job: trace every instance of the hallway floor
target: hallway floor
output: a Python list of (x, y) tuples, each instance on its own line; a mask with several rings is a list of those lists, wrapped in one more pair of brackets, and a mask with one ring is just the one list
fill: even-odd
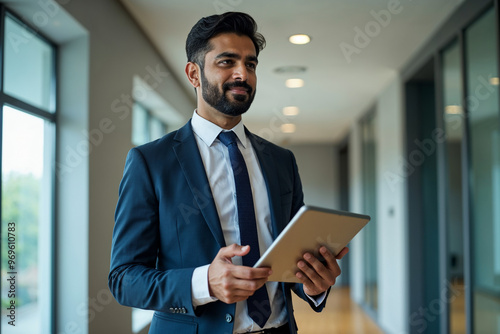
[(295, 317), (299, 328), (299, 334), (383, 334), (383, 331), (379, 329), (373, 320), (355, 303), (351, 300), (350, 295), (349, 288), (345, 287), (335, 288), (328, 297), (327, 305), (322, 313), (314, 313), (306, 303), (301, 300), (294, 300)]

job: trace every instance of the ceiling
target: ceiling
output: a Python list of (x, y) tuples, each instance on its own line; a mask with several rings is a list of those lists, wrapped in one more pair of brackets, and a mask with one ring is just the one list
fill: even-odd
[[(378, 96), (429, 37), (449, 16), (463, 0), (312, 0), (253, 0), (120, 0), (149, 37), (164, 58), (167, 64), (185, 86), (186, 92), (194, 97), (194, 92), (184, 74), (186, 61), (185, 48), (185, 39), (192, 26), (202, 17), (227, 11), (240, 11), (248, 13), (257, 21), (260, 31), (267, 39), (267, 46), (259, 56), (257, 93), (253, 105), (244, 116), (244, 122), (251, 131), (279, 144), (316, 143), (334, 143), (343, 139), (348, 132), (351, 124), (370, 108)], [(288, 42), (288, 36), (304, 32), (312, 37), (311, 43), (304, 45), (294, 45)], [(303, 66), (307, 68), (307, 72), (297, 75), (276, 73), (275, 69), (284, 66)], [(305, 79), (305, 86), (301, 88), (285, 88), (285, 80), (294, 77)], [(301, 109), (298, 116), (282, 116), (282, 107), (294, 105)], [(296, 132), (292, 134), (281, 134), (280, 125), (288, 122), (296, 124)]]

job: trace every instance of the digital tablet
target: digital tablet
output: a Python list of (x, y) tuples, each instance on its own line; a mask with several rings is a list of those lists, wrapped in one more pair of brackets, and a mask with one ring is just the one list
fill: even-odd
[(273, 274), (269, 277), (269, 281), (288, 282), (294, 282), (301, 283), (294, 274), (298, 271), (297, 263), (302, 257), (305, 252), (309, 252), (320, 258), (318, 251), (321, 246), (326, 246), (333, 254), (337, 255), (370, 220), (370, 216), (347, 212), (309, 206), (303, 206), (253, 267), (272, 267)]

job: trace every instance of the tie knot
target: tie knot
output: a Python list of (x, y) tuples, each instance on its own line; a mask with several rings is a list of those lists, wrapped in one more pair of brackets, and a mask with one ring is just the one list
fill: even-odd
[(228, 147), (232, 144), (235, 144), (237, 139), (236, 134), (232, 131), (228, 131), (226, 132), (221, 132), (218, 136), (219, 140), (227, 147)]

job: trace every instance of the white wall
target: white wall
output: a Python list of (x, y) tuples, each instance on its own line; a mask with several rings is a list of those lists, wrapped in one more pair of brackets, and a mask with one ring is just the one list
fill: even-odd
[(407, 333), (408, 323), (407, 306), (408, 302), (407, 267), (408, 250), (406, 246), (407, 234), (406, 225), (405, 180), (396, 183), (387, 181), (387, 173), (400, 171), (400, 159), (404, 152), (404, 116), (402, 84), (400, 79), (396, 78), (379, 97), (377, 104), (377, 147), (376, 151), (377, 171), (377, 226), (378, 260), (379, 304), (378, 323), (389, 333)]
[[(404, 130), (402, 85), (399, 78), (395, 78), (392, 82), (379, 96), (376, 102), (376, 119), (375, 123), (376, 131), (377, 213), (376, 219), (377, 223), (378, 295), (378, 308), (376, 316), (377, 323), (388, 333), (406, 333), (408, 325), (407, 306), (407, 264), (405, 200), (405, 180), (389, 182), (387, 177), (388, 173), (397, 173), (400, 169), (400, 159), (403, 155), (404, 147)], [(350, 164), (349, 168), (350, 176), (350, 189), (351, 195), (350, 210), (356, 212), (362, 212), (362, 153), (360, 128), (358, 124), (353, 124), (349, 140)], [(363, 304), (364, 295), (363, 278), (363, 231), (351, 242), (351, 296), (358, 304)]]
[(303, 187), (304, 195), (304, 202), (309, 205), (335, 209), (339, 208), (338, 162), (338, 155), (336, 147), (332, 144), (309, 144), (307, 145), (295, 145), (288, 147), (294, 154), (296, 158)]
[[(349, 197), (349, 211), (359, 213), (363, 213), (362, 180), (362, 166), (361, 158), (362, 154), (361, 145), (361, 131), (358, 123), (354, 123), (351, 128), (348, 140), (349, 150)], [(363, 299), (363, 274), (364, 276), (362, 259), (363, 253), (363, 230), (351, 241), (350, 254), (350, 277), (351, 297), (358, 303), (362, 303)]]

